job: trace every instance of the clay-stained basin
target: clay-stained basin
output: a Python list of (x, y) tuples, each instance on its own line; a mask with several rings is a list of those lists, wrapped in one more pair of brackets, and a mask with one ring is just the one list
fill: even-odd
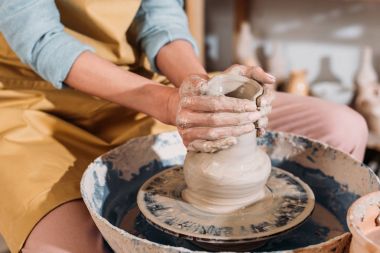
[[(141, 216), (136, 206), (136, 196), (139, 188), (146, 180), (156, 173), (170, 167), (183, 164), (186, 151), (177, 132), (170, 132), (157, 135), (137, 138), (133, 139), (95, 160), (88, 168), (84, 174), (81, 183), (81, 190), (83, 198), (95, 222), (105, 239), (116, 253), (159, 253), (168, 252), (173, 253), (196, 252), (205, 252), (200, 248), (183, 238), (176, 238), (157, 230), (148, 224)], [(311, 217), (297, 228), (285, 234), (271, 240), (265, 245), (253, 252), (343, 252), (348, 249), (350, 238), (346, 221), (346, 216), (349, 206), (358, 198), (368, 193), (380, 190), (379, 180), (369, 168), (353, 159), (348, 155), (318, 142), (301, 137), (283, 133), (269, 132), (262, 138), (258, 139), (258, 144), (266, 150), (272, 161), (273, 166), (287, 170), (300, 178), (309, 185), (315, 194), (316, 202), (316, 207)]]
[(350, 248), (350, 253), (380, 253), (380, 190), (366, 195), (355, 201), (349, 209), (347, 217), (347, 222), (350, 230), (352, 234), (352, 240)]

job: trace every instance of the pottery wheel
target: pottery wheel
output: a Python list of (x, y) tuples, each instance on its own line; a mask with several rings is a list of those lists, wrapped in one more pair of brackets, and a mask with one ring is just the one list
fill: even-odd
[(315, 201), (313, 191), (297, 177), (286, 171), (273, 167), (270, 177), (267, 183), (267, 193), (264, 199), (251, 205), (228, 214), (215, 214), (203, 211), (184, 201), (181, 196), (181, 191), (186, 188), (182, 167), (175, 167), (163, 171), (155, 175), (144, 183), (140, 189), (137, 198), (138, 207), (147, 221), (154, 226), (165, 232), (178, 237), (183, 237), (210, 249), (213, 246), (250, 244), (258, 246), (265, 241), (301, 224), (312, 212)]

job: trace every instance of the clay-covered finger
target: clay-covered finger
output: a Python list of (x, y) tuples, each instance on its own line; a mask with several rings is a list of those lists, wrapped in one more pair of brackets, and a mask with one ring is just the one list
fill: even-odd
[(255, 102), (247, 99), (240, 99), (231, 97), (221, 96), (188, 96), (190, 97), (185, 97), (181, 99), (181, 107), (184, 108), (195, 111), (212, 112), (252, 112), (256, 111), (257, 107)]
[(188, 150), (191, 151), (195, 152), (212, 153), (222, 150), (227, 149), (237, 143), (237, 138), (232, 136), (226, 138), (213, 141), (199, 140), (195, 140), (190, 143), (187, 147)]
[(253, 123), (257, 121), (261, 118), (261, 113), (258, 111), (254, 112), (234, 113), (223, 112), (219, 113), (204, 113), (185, 110), (179, 113), (177, 117), (177, 126), (181, 128), (202, 127), (216, 127), (233, 126), (244, 125), (249, 123)]
[(191, 75), (183, 81), (179, 91), (181, 97), (192, 96), (198, 96), (206, 93), (207, 89), (207, 81), (204, 77), (197, 75)]
[[(234, 65), (233, 65), (224, 71), (223, 73), (235, 75), (246, 76), (246, 72), (247, 66), (243, 65), (236, 64)], [(252, 77), (247, 77), (250, 78)]]
[(268, 119), (267, 117), (263, 117), (261, 118), (257, 121), (255, 122), (255, 126), (258, 128), (267, 128), (268, 124)]
[(243, 134), (251, 132), (255, 130), (254, 124), (246, 124), (246, 125), (230, 127), (222, 127), (216, 128), (202, 127), (179, 129), (180, 134), (182, 137), (183, 141), (186, 146), (191, 142), (196, 139), (207, 140), (216, 140), (226, 138), (232, 136), (239, 136)]
[(225, 73), (228, 73), (237, 75), (241, 75), (255, 80), (263, 84), (274, 84), (276, 80), (277, 79), (273, 76), (265, 72), (261, 67), (257, 66), (256, 66), (255, 66), (233, 65), (233, 66), (226, 70)]
[(263, 94), (257, 98), (257, 103), (259, 107), (262, 106), (264, 106), (271, 105), (273, 101), (275, 98), (275, 93), (273, 88), (269, 85), (265, 85), (264, 84), (263, 89), (264, 87)]
[(243, 71), (243, 75), (249, 78), (251, 78), (263, 84), (274, 84), (276, 80), (277, 79), (273, 76), (265, 72), (262, 68), (257, 66), (252, 66), (254, 67), (246, 67)]
[(263, 106), (258, 109), (260, 113), (261, 116), (264, 117), (271, 113), (272, 107), (273, 106), (269, 105), (267, 106)]
[(259, 137), (265, 136), (264, 135), (266, 132), (267, 131), (263, 128), (258, 128), (256, 132), (256, 136)]

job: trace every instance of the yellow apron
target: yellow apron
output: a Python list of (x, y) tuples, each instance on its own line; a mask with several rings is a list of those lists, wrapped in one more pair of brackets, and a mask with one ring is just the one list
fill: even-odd
[[(59, 205), (72, 200), (80, 198), (79, 184), (83, 171), (92, 160), (103, 153), (133, 137), (149, 134), (153, 123), (152, 119), (112, 103), (93, 97), (71, 89), (56, 90), (48, 83), (39, 78), (30, 68), (20, 61), (0, 34), (0, 194), (0, 230), (12, 252), (19, 252), (30, 231), (43, 216)], [(122, 67), (137, 71), (140, 59), (135, 56), (135, 51), (127, 42), (126, 33), (140, 5), (140, 0), (60, 0), (56, 2), (61, 14), (61, 19), (68, 32), (81, 41), (95, 48), (97, 54)]]

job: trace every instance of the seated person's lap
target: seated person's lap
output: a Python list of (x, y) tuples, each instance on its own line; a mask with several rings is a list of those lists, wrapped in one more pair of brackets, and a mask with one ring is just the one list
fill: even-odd
[[(288, 132), (303, 135), (326, 142), (335, 147), (353, 155), (358, 160), (362, 159), (367, 139), (367, 128), (364, 119), (357, 113), (347, 107), (330, 103), (317, 99), (309, 97), (302, 97), (281, 93), (277, 93), (277, 97), (273, 105), (273, 109), (269, 119), (269, 129)], [(29, 236), (22, 251), (24, 253), (30, 253), (47, 251), (52, 252), (87, 252), (89, 248), (93, 252), (106, 252), (100, 232), (98, 231), (82, 201), (78, 200), (69, 202), (58, 207), (52, 211), (47, 215), (38, 223)]]

